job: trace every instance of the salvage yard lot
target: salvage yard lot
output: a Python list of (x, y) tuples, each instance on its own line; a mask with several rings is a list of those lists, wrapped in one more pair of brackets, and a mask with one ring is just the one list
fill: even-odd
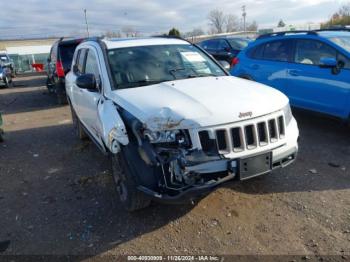
[(16, 77), (14, 89), (0, 89), (0, 108), (4, 117), (5, 141), (0, 147), (0, 254), (76, 254), (85, 255), (120, 254), (246, 254), (340, 255), (346, 257), (350, 256), (350, 130), (335, 120), (302, 112), (294, 112), (301, 132), (298, 160), (291, 166), (267, 176), (257, 178), (240, 183), (230, 182), (193, 205), (171, 206), (156, 204), (147, 209), (131, 214), (124, 211), (119, 205), (111, 174), (110, 163), (90, 141), (80, 142), (73, 131), (69, 106), (56, 106), (54, 98), (47, 94), (44, 76)]

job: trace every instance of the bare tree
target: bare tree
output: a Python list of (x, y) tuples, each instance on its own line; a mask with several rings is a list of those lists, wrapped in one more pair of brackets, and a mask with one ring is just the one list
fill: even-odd
[(239, 29), (239, 20), (237, 16), (232, 14), (228, 14), (230, 15), (227, 15), (226, 22), (226, 32), (231, 32), (238, 31)]
[(125, 26), (122, 28), (122, 32), (127, 36), (125, 37), (133, 37), (137, 34), (135, 30), (132, 26)]
[(105, 34), (106, 37), (111, 38), (121, 38), (122, 36), (120, 31), (119, 30), (117, 31), (107, 31)]
[(226, 22), (226, 18), (225, 14), (221, 11), (217, 9), (215, 9), (209, 12), (208, 16), (210, 28), (210, 31), (213, 33), (223, 33), (224, 31), (224, 27)]
[(253, 23), (248, 24), (247, 29), (247, 31), (255, 31), (255, 33), (258, 29), (258, 25), (256, 21), (251, 22)]

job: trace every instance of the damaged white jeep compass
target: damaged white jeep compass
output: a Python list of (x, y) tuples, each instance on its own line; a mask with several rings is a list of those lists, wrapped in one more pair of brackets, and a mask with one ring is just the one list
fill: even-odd
[(155, 37), (142, 39), (88, 39), (78, 46), (74, 55), (72, 70), (66, 77), (66, 90), (72, 112), (74, 124), (80, 137), (89, 136), (104, 153), (111, 156), (113, 174), (121, 202), (127, 210), (136, 210), (147, 206), (152, 199), (168, 202), (181, 202), (202, 194), (224, 182), (233, 179), (244, 180), (267, 173), (276, 168), (287, 166), (295, 160), (298, 148), (297, 142), (299, 134), (297, 124), (291, 113), (288, 99), (277, 90), (249, 81), (229, 76), (223, 67), (204, 51), (185, 40)]

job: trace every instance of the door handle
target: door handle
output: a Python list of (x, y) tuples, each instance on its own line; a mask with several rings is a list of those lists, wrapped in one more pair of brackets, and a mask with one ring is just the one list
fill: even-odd
[(251, 69), (256, 70), (260, 68), (261, 67), (257, 64), (253, 64), (251, 67)]
[(299, 76), (300, 74), (300, 70), (288, 70), (289, 75), (294, 76)]

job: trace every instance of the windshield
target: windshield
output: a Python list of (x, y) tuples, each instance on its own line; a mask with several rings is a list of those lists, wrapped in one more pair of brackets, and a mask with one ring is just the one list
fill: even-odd
[(229, 42), (232, 48), (236, 50), (241, 50), (243, 49), (249, 44), (250, 40), (248, 39), (243, 39), (239, 38), (235, 39), (231, 38), (233, 39), (228, 39)]
[(339, 37), (333, 37), (329, 38), (329, 40), (343, 48), (347, 51), (350, 52), (350, 36), (343, 36)]
[(113, 49), (108, 51), (108, 57), (113, 79), (118, 89), (136, 87), (154, 84), (167, 81), (190, 78), (214, 76), (223, 76), (227, 74), (210, 58), (195, 46), (189, 45), (158, 45), (156, 46), (142, 46)]

